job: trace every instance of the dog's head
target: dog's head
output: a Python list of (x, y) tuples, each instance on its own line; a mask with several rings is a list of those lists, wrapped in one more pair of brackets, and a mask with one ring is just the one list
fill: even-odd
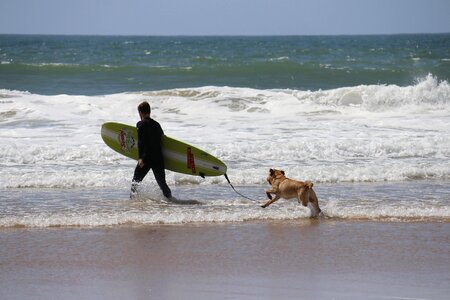
[(280, 179), (285, 177), (285, 172), (282, 170), (270, 169), (269, 172), (269, 177), (268, 175), (267, 180), (272, 186), (273, 181), (277, 179)]

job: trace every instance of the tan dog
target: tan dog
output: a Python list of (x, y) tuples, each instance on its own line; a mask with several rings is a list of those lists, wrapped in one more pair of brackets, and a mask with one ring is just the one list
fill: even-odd
[[(299, 203), (306, 207), (310, 203), (313, 205), (315, 212), (313, 212), (313, 216), (322, 213), (318, 203), (318, 199), (313, 189), (312, 190), (313, 184), (311, 181), (307, 181), (303, 182), (290, 179), (285, 176), (285, 172), (282, 170), (270, 169), (269, 177), (268, 175), (267, 180), (271, 186), (273, 187), (265, 192), (270, 200), (265, 203), (262, 207), (264, 208), (268, 206), (281, 198), (290, 199), (297, 198)], [(273, 199), (271, 194), (276, 195)]]

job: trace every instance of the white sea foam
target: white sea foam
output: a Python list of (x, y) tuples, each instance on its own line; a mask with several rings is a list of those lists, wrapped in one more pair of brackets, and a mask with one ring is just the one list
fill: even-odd
[[(447, 82), (440, 82), (430, 75), (411, 86), (379, 85), (349, 87), (323, 91), (273, 90), (221, 87), (208, 87), (98, 96), (79, 96), (65, 95), (47, 96), (18, 91), (0, 90), (0, 188), (29, 187), (110, 187), (130, 180), (135, 163), (114, 152), (104, 145), (99, 133), (102, 122), (113, 121), (135, 124), (137, 120), (136, 106), (145, 99), (152, 104), (153, 117), (161, 123), (166, 134), (196, 145), (219, 157), (228, 165), (230, 176), (236, 184), (263, 184), (269, 167), (283, 168), (289, 177), (325, 182), (399, 181), (417, 179), (449, 179), (450, 173), (450, 87)], [(204, 179), (168, 173), (169, 184), (209, 184), (226, 183), (224, 178)]]

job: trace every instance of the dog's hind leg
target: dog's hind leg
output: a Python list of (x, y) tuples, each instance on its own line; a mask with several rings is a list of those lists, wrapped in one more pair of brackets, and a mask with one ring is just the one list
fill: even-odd
[(310, 189), (309, 196), (309, 202), (311, 202), (314, 208), (315, 209), (317, 214), (320, 214), (321, 212), (321, 210), (319, 206), (319, 202), (317, 197), (316, 194), (313, 189)]
[(301, 188), (298, 194), (298, 202), (304, 206), (307, 207), (310, 196), (309, 195), (309, 189), (305, 188)]

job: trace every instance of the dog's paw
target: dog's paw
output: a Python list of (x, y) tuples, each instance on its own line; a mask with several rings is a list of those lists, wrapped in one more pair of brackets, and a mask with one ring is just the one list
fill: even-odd
[(262, 208), (266, 208), (268, 206), (266, 205), (261, 205)]

